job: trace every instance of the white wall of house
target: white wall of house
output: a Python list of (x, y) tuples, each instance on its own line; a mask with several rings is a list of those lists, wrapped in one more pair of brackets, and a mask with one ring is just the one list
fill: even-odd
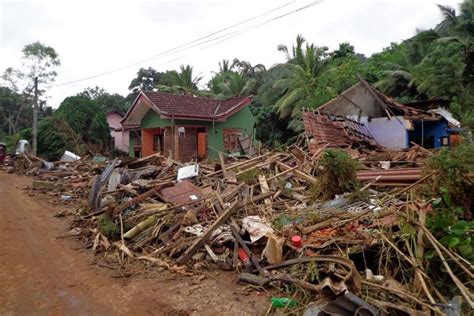
[(114, 140), (114, 148), (122, 151), (128, 153), (129, 149), (129, 132), (122, 130), (122, 126), (120, 122), (122, 118), (120, 114), (113, 112), (109, 112), (107, 115), (107, 120), (109, 127), (111, 131), (111, 136)]
[(408, 138), (408, 130), (411, 124), (402, 117), (392, 117), (391, 119), (384, 117), (380, 118), (372, 118), (369, 122), (365, 117), (364, 123), (367, 127), (376, 141), (382, 146), (391, 149), (401, 149), (409, 147)]

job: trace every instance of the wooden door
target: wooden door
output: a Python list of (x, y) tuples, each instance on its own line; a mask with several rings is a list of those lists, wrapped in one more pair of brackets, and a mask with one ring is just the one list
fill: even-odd
[(207, 133), (205, 132), (198, 132), (197, 136), (198, 136), (197, 146), (198, 152), (198, 156), (201, 160), (202, 159), (206, 158), (207, 154)]

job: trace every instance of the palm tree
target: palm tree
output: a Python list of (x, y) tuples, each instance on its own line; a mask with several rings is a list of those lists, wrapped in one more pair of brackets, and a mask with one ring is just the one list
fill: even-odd
[(474, 76), (474, 0), (464, 0), (460, 5), (460, 11), (458, 15), (453, 7), (438, 5), (439, 8), (443, 16), (443, 20), (439, 24), (436, 29), (438, 33), (442, 36), (438, 41), (441, 42), (455, 41), (461, 44), (463, 50), (466, 67), (463, 74), (466, 79), (469, 80)]
[(228, 59), (223, 59), (222, 62), (219, 62), (219, 73), (227, 73), (231, 72), (234, 68), (235, 66), (235, 62), (232, 63), (232, 65)]
[(185, 66), (181, 64), (179, 72), (175, 71), (170, 72), (169, 76), (170, 76), (172, 84), (166, 86), (160, 85), (159, 87), (161, 91), (176, 93), (192, 94), (198, 90), (197, 86), (202, 79), (202, 76), (193, 76), (193, 67), (189, 65)]
[(236, 58), (233, 61), (232, 65), (237, 68), (240, 74), (248, 78), (255, 78), (259, 76), (259, 74), (260, 74), (266, 71), (266, 67), (262, 64), (257, 64), (253, 66), (250, 62), (243, 60), (242, 61)]
[(281, 119), (290, 119), (289, 128), (299, 132), (302, 128), (301, 117), (301, 111), (303, 107), (310, 107), (315, 105), (312, 101), (319, 87), (318, 82), (318, 77), (326, 67), (327, 47), (318, 47), (313, 44), (306, 44), (304, 47), (305, 39), (299, 34), (290, 54), (286, 45), (279, 45), (278, 50), (285, 53), (288, 63), (280, 64), (270, 69), (270, 76), (271, 80), (263, 84), (259, 90), (259, 94), (264, 98), (271, 99), (273, 94), (279, 96), (274, 102), (273, 107)]

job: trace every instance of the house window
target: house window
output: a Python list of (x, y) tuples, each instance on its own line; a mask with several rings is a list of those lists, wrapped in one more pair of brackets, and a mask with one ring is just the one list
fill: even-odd
[(154, 134), (153, 137), (153, 149), (154, 151), (163, 153), (164, 148), (163, 147), (163, 135), (161, 134)]
[(444, 146), (448, 146), (449, 144), (449, 138), (447, 137), (442, 137), (441, 140), (441, 145)]
[(240, 147), (238, 138), (243, 136), (242, 135), (242, 130), (237, 128), (226, 128), (228, 129), (224, 129), (224, 149), (229, 151), (233, 151), (240, 150)]

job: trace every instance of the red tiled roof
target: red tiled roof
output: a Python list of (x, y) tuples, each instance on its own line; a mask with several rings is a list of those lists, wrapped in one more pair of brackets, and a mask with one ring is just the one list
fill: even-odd
[(323, 145), (327, 144), (328, 147), (347, 147), (357, 143), (366, 145), (370, 147), (377, 147), (378, 145), (364, 124), (346, 118), (333, 116), (331, 117), (320, 115), (313, 112), (305, 112), (303, 114), (303, 121), (306, 133), (313, 136), (314, 140), (317, 145)]
[(161, 116), (165, 117), (212, 120), (224, 120), (251, 102), (251, 97), (237, 97), (224, 100), (219, 100), (208, 98), (157, 92), (143, 92), (143, 94), (157, 109)]

